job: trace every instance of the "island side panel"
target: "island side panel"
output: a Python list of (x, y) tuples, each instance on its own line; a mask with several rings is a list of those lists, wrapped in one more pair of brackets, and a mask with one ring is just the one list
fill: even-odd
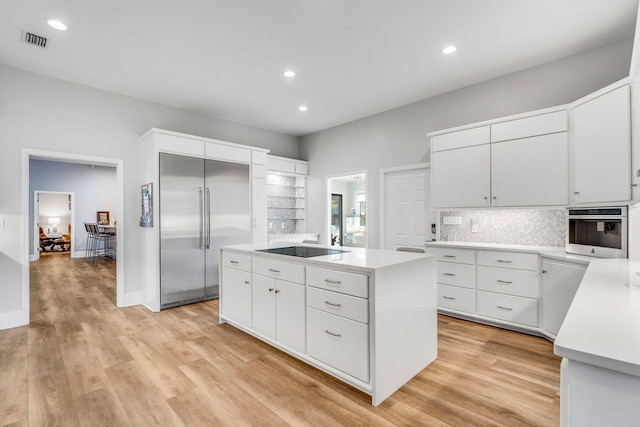
[(437, 295), (435, 258), (430, 256), (375, 270), (374, 275), (374, 301), (373, 330), (371, 347), (373, 352), (372, 358), (373, 405), (376, 406), (383, 401), (432, 362), (437, 356)]

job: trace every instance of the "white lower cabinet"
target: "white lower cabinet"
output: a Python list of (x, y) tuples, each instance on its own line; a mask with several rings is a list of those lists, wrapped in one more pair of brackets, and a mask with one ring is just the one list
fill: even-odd
[(499, 294), (491, 292), (478, 291), (478, 314), (483, 316), (490, 317), (510, 322), (526, 325), (533, 327), (537, 327), (538, 323), (537, 318), (537, 299), (525, 298), (511, 295)]
[(338, 316), (323, 312), (309, 307), (307, 313), (308, 324), (307, 328), (308, 334), (308, 354), (313, 357), (331, 366), (365, 382), (369, 382), (369, 364), (368, 325)]
[(303, 285), (272, 278), (253, 273), (253, 302), (252, 306), (253, 318), (253, 329), (291, 348), (303, 353), (305, 352), (306, 333), (305, 322), (305, 286)]
[(251, 273), (246, 271), (236, 269), (224, 266), (223, 269), (224, 286), (222, 291), (224, 294), (222, 297), (223, 303), (221, 309), (223, 315), (236, 322), (248, 327), (252, 327), (252, 296)]
[(470, 289), (454, 286), (445, 285), (438, 283), (438, 307), (459, 311), (470, 313), (475, 313), (475, 309), (476, 293), (475, 289)]
[(586, 270), (586, 266), (567, 262), (546, 260), (545, 258), (542, 263), (543, 278), (542, 283), (542, 297), (543, 329), (556, 337), (558, 333), (584, 275)]

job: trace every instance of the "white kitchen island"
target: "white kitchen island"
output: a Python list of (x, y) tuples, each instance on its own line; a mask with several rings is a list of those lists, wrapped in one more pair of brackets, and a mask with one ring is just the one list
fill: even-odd
[[(349, 252), (306, 258), (261, 252), (266, 246), (247, 244), (221, 248), (220, 291), (220, 319), (290, 354), (371, 395), (373, 405), (377, 406), (428, 365), (437, 357), (437, 297), (435, 259), (430, 255), (357, 248), (326, 247), (330, 249), (343, 249)], [(319, 244), (303, 246), (320, 248)]]
[(555, 341), (555, 353), (563, 358), (561, 366), (561, 426), (637, 426), (640, 421), (640, 275), (640, 260), (620, 259), (599, 259), (591, 261)]

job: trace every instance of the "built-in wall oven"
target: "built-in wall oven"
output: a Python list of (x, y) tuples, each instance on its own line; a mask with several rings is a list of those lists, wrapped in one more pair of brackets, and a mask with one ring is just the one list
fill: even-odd
[(567, 227), (566, 252), (571, 253), (604, 258), (627, 258), (627, 207), (599, 207), (595, 208), (568, 208)]

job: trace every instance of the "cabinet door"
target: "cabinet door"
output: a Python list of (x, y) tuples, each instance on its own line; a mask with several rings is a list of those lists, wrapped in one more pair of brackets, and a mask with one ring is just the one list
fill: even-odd
[(255, 244), (267, 244), (267, 210), (266, 183), (266, 179), (258, 178), (252, 178), (252, 216), (253, 214), (252, 241)]
[(574, 202), (578, 204), (608, 202), (627, 201), (631, 198), (630, 123), (630, 100), (629, 87), (625, 86), (573, 108), (573, 152), (574, 186), (573, 190)]
[(222, 298), (222, 314), (228, 318), (236, 322), (246, 326), (251, 327), (252, 321), (252, 298), (251, 273), (227, 267), (224, 267), (223, 270), (221, 300)]
[(557, 335), (586, 270), (586, 267), (570, 264), (545, 260), (542, 264), (543, 272), (542, 308), (543, 322), (543, 328), (548, 332), (552, 334)]
[(253, 302), (252, 306), (253, 310), (253, 329), (256, 331), (275, 339), (276, 337), (276, 302), (275, 298), (276, 284), (276, 279), (260, 275), (253, 274)]
[(283, 344), (303, 353), (306, 351), (306, 319), (305, 286), (293, 283), (277, 280), (276, 309), (277, 340)]
[(492, 206), (562, 206), (568, 204), (568, 139), (566, 131), (542, 136), (513, 140), (491, 144)]
[(476, 146), (444, 151), (433, 152), (431, 167), (431, 195), (433, 208), (480, 207), (489, 206), (490, 188), (490, 144)]

